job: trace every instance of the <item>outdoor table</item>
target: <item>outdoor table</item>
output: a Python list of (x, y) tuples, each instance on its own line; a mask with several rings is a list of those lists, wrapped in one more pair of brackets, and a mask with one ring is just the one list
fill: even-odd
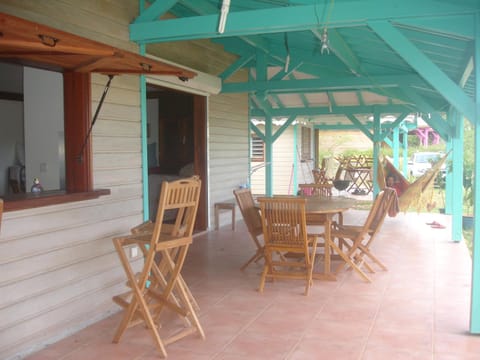
[(324, 249), (324, 266), (323, 273), (313, 273), (313, 279), (332, 280), (336, 280), (336, 276), (331, 271), (331, 247), (339, 249), (331, 237), (331, 229), (332, 219), (334, 215), (338, 214), (342, 215), (346, 211), (354, 206), (355, 202), (355, 199), (343, 197), (331, 196), (333, 197), (304, 197), (307, 199), (306, 208), (306, 215), (317, 215), (321, 214), (325, 216), (324, 229), (325, 248)]
[[(307, 199), (305, 211), (307, 216), (310, 215), (325, 215), (325, 220), (323, 224), (324, 228), (324, 238), (325, 242), (324, 251), (324, 268), (322, 273), (314, 273), (312, 278), (316, 279), (336, 281), (336, 277), (331, 270), (331, 248), (335, 249), (340, 254), (340, 250), (331, 237), (331, 231), (332, 219), (334, 215), (339, 214), (342, 218), (343, 213), (355, 205), (356, 200), (351, 198), (336, 196), (327, 197), (317, 196), (299, 196)], [(290, 196), (288, 195), (275, 195), (275, 197), (282, 196)]]

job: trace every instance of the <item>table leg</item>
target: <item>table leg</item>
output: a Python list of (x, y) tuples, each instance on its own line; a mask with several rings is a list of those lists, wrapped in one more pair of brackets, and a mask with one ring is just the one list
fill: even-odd
[(331, 230), (332, 214), (326, 214), (324, 229), (324, 269), (323, 273), (313, 273), (313, 279), (322, 280), (336, 281), (336, 277), (334, 273), (331, 272), (331, 247), (330, 245), (332, 240), (331, 237)]

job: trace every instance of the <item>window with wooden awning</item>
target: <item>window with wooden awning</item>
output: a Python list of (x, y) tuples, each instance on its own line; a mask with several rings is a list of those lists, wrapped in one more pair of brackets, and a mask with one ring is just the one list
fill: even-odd
[[(196, 73), (182, 68), (92, 40), (6, 14), (0, 12), (0, 62), (8, 63), (62, 73), (63, 79), (63, 92), (64, 112), (65, 156), (65, 186), (57, 191), (46, 192), (40, 196), (31, 196), (28, 192), (30, 185), (28, 179), (26, 184), (26, 192), (18, 194), (5, 194), (5, 210), (9, 211), (95, 197), (109, 192), (93, 190), (92, 165), (90, 143), (84, 146), (90, 134), (89, 130), (92, 122), (90, 73), (99, 73), (107, 75), (134, 74), (149, 74), (174, 76), (184, 81), (194, 77)], [(0, 92), (0, 97), (12, 101), (23, 101), (23, 96), (6, 92)]]
[(117, 48), (92, 40), (6, 14), (0, 12), (0, 58), (30, 66), (32, 65), (56, 71), (68, 71), (84, 73), (123, 74), (145, 74), (168, 75), (176, 76), (182, 79), (187, 80), (194, 77), (196, 73), (182, 68)]

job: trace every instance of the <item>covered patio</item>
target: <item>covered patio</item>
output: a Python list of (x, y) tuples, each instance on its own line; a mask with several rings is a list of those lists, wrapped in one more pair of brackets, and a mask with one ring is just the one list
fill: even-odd
[[(229, 225), (196, 236), (189, 252), (183, 274), (200, 306), (200, 320), (206, 334), (206, 341), (194, 335), (166, 347), (169, 359), (325, 359), (477, 359), (480, 352), (480, 337), (469, 334), (469, 317), (471, 269), (471, 259), (465, 244), (450, 241), (450, 216), (435, 214), (400, 213), (394, 218), (387, 218), (380, 234), (373, 246), (376, 254), (387, 264), (389, 271), (375, 273), (371, 284), (362, 281), (353, 271), (341, 271), (336, 282), (315, 281), (309, 296), (303, 296), (303, 281), (286, 281), (267, 283), (263, 294), (256, 292), (262, 263), (252, 264), (243, 273), (238, 269), (254, 250), (243, 221), (239, 221), (233, 233)], [(149, 332), (141, 325), (128, 329), (119, 344), (112, 344), (113, 334), (120, 320), (119, 313), (113, 315), (28, 357), (29, 360), (80, 359), (156, 359), (159, 355)], [(367, 212), (352, 209), (345, 214), (345, 222), (361, 222)], [(426, 224), (434, 220), (446, 225), (446, 229), (433, 229)], [(173, 319), (165, 319), (161, 331), (168, 332)]]

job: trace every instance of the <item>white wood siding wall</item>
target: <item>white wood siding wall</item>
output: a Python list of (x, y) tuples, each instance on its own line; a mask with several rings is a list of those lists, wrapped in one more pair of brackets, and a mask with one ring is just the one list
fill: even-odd
[[(137, 76), (119, 76), (114, 79), (93, 132), (93, 162), (95, 188), (110, 188), (112, 195), (93, 200), (12, 212), (4, 214), (0, 241), (0, 359), (7, 359), (37, 350), (51, 341), (58, 340), (118, 310), (110, 298), (124, 289), (124, 275), (111, 241), (112, 236), (125, 233), (142, 220), (141, 147), (140, 130), (139, 83)], [(128, 41), (128, 25), (137, 15), (138, 0), (120, 0), (113, 3), (109, 0), (52, 0), (48, 2), (1, 0), (0, 11), (41, 23), (135, 52), (138, 47)], [(232, 190), (245, 180), (248, 174), (248, 111), (246, 95), (220, 95), (209, 97), (208, 142), (209, 203), (212, 210), (215, 202), (233, 198)], [(223, 53), (220, 46), (204, 41), (199, 41), (178, 45), (164, 44), (157, 53), (152, 46), (151, 53), (214, 75), (219, 75), (235, 58)], [(107, 78), (96, 74), (92, 79), (92, 110), (94, 112)], [(233, 79), (244, 78), (245, 74), (237, 74)], [(222, 222), (230, 221), (224, 216)]]
[[(48, 342), (61, 338), (118, 310), (110, 298), (124, 290), (125, 278), (111, 241), (112, 237), (129, 231), (131, 227), (142, 221), (141, 148), (140, 133), (139, 84), (138, 76), (119, 76), (114, 79), (93, 131), (93, 163), (95, 188), (111, 188), (111, 195), (92, 200), (5, 213), (0, 238), (0, 359), (6, 359), (36, 350)], [(0, 11), (42, 23), (130, 50), (136, 50), (128, 41), (128, 24), (136, 14), (136, 8), (128, 2), (117, 2), (89, 0), (83, 1), (68, 0), (43, 2), (25, 2), (2, 0)], [(92, 112), (95, 108), (108, 78), (95, 74), (92, 78)]]
[[(233, 189), (237, 188), (242, 184), (246, 184), (248, 173), (248, 107), (247, 95), (219, 95), (210, 97), (209, 122), (208, 130), (209, 162), (210, 213), (213, 215), (209, 218), (211, 227), (214, 221), (213, 212), (213, 207), (216, 202), (233, 199)], [(231, 222), (231, 214), (227, 212), (222, 212), (220, 218), (220, 226), (225, 224)], [(238, 211), (237, 219), (242, 218)]]
[[(314, 164), (313, 160), (301, 162), (301, 143), (302, 139), (301, 132), (301, 126), (295, 125), (297, 129), (296, 135), (297, 139), (295, 148), (294, 136), (295, 132), (293, 126), (288, 127), (275, 142), (273, 148), (273, 194), (295, 195), (297, 190), (294, 185), (294, 171), (296, 175), (297, 184), (313, 182), (313, 178), (312, 171)], [(251, 177), (251, 187), (254, 194), (265, 194), (265, 168), (261, 168), (253, 173)], [(312, 135), (311, 144), (313, 155), (314, 147), (313, 136), (314, 132), (312, 128)], [(261, 162), (251, 162), (252, 167), (262, 164)], [(295, 161), (297, 165), (295, 169), (292, 167)], [(260, 125), (259, 128), (264, 132), (264, 127)], [(274, 132), (278, 130), (274, 125)]]
[[(283, 194), (281, 195), (293, 194), (293, 179), (292, 174), (294, 161), (296, 154), (296, 150), (294, 146), (294, 129), (292, 125), (286, 129), (274, 143), (273, 148), (273, 194)], [(261, 169), (253, 173), (251, 177), (251, 187), (254, 194), (265, 194), (265, 168), (261, 168)], [(254, 162), (250, 165), (253, 167), (260, 164), (260, 162)], [(264, 128), (261, 124), (257, 127), (263, 132)], [(277, 131), (279, 127), (273, 126), (273, 132)]]

